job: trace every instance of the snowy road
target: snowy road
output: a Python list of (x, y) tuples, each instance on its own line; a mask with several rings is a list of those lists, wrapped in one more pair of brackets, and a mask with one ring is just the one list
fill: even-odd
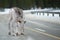
[[(51, 21), (50, 22), (49, 21), (39, 20), (40, 18), (42, 19), (41, 17), (37, 17), (37, 15), (26, 14), (25, 16), (27, 21), (25, 25), (25, 35), (20, 35), (20, 36), (10, 36), (8, 35), (8, 16), (7, 15), (0, 15), (0, 40), (60, 40), (60, 24), (57, 23), (57, 24), (56, 23), (52, 23)], [(48, 20), (50, 20), (49, 18)], [(44, 18), (43, 18), (44, 19)], [(46, 19), (47, 19), (47, 18)], [(58, 18), (59, 19), (59, 18)]]

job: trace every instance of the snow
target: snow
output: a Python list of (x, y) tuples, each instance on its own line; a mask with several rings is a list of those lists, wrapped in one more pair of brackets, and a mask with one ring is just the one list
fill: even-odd
[(47, 22), (60, 24), (60, 18), (57, 14), (56, 16), (57, 17), (55, 17), (48, 15), (50, 16), (43, 15), (45, 16), (41, 15), (31, 14), (26, 14), (26, 17), (25, 15), (26, 19), (33, 20), (37, 20), (46, 21)]
[[(49, 16), (46, 15), (48, 14), (44, 14), (44, 17), (42, 13), (40, 14), (42, 15), (37, 14), (39, 15), (35, 14), (31, 14), (31, 11), (45, 11), (56, 12), (60, 12), (60, 9), (48, 9), (44, 8), (46, 9), (39, 9), (27, 10), (23, 10), (24, 13), (28, 13), (26, 14), (26, 18), (34, 20), (39, 20), (51, 22), (60, 24), (60, 18), (58, 14), (54, 14), (54, 18), (51, 13), (50, 15), (49, 13)], [(8, 14), (8, 13), (10, 9), (5, 9), (5, 11), (4, 12), (0, 12), (0, 14)]]
[(49, 12), (60, 12), (60, 8), (59, 10), (53, 10)]
[(0, 14), (8, 14), (10, 9), (4, 9), (4, 12), (0, 12)]
[[(46, 8), (44, 9), (35, 9), (27, 10), (23, 10), (23, 12), (27, 12), (38, 11), (45, 11), (56, 12), (60, 12), (60, 9), (54, 9), (50, 8)], [(8, 9), (4, 9), (5, 11), (4, 12), (0, 12), (0, 14), (4, 14), (8, 13), (10, 9), (6, 8)]]

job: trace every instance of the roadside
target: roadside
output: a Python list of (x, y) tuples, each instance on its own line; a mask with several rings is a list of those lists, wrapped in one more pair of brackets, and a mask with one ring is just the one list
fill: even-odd
[(47, 16), (49, 17), (45, 16), (42, 16), (38, 15), (38, 16), (34, 14), (27, 14), (25, 15), (26, 19), (33, 20), (35, 20), (40, 21), (38, 20), (43, 21), (44, 21), (52, 23), (60, 24), (60, 17), (53, 17)]

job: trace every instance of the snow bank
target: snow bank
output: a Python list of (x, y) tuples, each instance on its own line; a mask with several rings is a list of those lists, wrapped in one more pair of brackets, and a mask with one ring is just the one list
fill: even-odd
[(48, 16), (44, 16), (33, 14), (27, 14), (25, 15), (26, 19), (33, 20), (39, 20), (48, 22), (60, 24), (60, 17), (56, 17)]

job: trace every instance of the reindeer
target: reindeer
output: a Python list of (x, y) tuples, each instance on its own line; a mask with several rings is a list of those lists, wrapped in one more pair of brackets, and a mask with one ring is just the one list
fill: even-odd
[(24, 19), (23, 10), (19, 8), (15, 7), (14, 7), (10, 9), (9, 13), (10, 17), (9, 15), (10, 19), (9, 17), (9, 24), (8, 22), (9, 26), (9, 33), (7, 34), (15, 36), (16, 35), (21, 35), (19, 34), (24, 35), (24, 23), (27, 21), (24, 21)]

